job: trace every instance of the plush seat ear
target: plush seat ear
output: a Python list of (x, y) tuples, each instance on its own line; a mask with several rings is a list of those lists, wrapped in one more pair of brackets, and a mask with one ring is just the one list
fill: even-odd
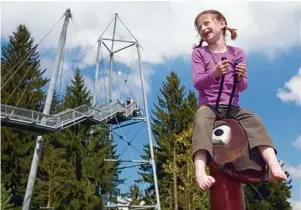
[(225, 120), (215, 121), (214, 127), (212, 135), (213, 149), (213, 158), (209, 165), (211, 169), (218, 170), (225, 174), (232, 179), (239, 182), (244, 183), (255, 183), (265, 181), (267, 170), (265, 163), (261, 156), (250, 151), (247, 136), (243, 128), (239, 124), (236, 120), (232, 119), (223, 119)]

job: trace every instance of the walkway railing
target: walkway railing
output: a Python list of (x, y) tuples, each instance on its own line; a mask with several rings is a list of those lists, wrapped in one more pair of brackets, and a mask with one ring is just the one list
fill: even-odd
[(79, 123), (85, 121), (89, 121), (96, 124), (104, 121), (109, 120), (119, 115), (125, 118), (129, 118), (133, 115), (135, 111), (139, 111), (139, 107), (135, 101), (133, 101), (129, 104), (125, 105), (118, 103), (113, 104), (109, 105), (99, 108), (86, 105), (81, 106), (74, 109), (68, 109), (53, 115), (46, 115), (40, 112), (12, 106), (8, 105), (1, 104), (1, 124), (9, 124), (14, 127), (18, 127), (19, 125), (35, 127), (40, 129), (44, 129), (54, 131), (61, 130), (65, 128)]

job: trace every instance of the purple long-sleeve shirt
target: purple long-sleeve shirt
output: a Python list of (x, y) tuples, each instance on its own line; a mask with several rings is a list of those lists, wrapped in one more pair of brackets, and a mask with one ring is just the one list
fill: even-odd
[[(219, 78), (214, 79), (213, 72), (215, 67), (221, 60), (223, 56), (226, 57), (229, 62), (228, 71), (226, 75), (225, 75), (222, 93), (220, 100), (220, 104), (228, 105), (231, 93), (233, 87), (233, 83), (234, 61), (238, 60), (242, 63), (246, 64), (246, 58), (243, 50), (237, 47), (229, 46), (225, 53), (212, 53), (207, 46), (195, 48), (192, 53), (192, 67), (193, 81), (194, 87), (199, 91), (198, 105), (211, 105), (216, 104), (216, 100), (218, 95), (220, 84), (221, 79)], [(248, 87), (247, 78), (243, 78), (240, 82), (237, 83), (236, 90), (232, 101), (232, 105), (239, 105), (239, 93), (245, 90)]]

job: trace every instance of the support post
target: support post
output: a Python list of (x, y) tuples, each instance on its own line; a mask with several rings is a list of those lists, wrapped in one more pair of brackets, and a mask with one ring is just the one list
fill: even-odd
[(111, 47), (110, 58), (110, 66), (109, 83), (109, 104), (113, 103), (112, 102), (112, 80), (113, 64), (113, 58), (114, 52), (113, 54), (114, 41), (116, 28), (117, 16), (119, 15), (115, 14), (114, 26), (113, 31), (112, 43)]
[[(112, 127), (113, 126), (109, 125), (109, 134), (108, 139), (109, 137), (109, 142), (110, 142), (108, 147), (109, 151), (108, 154), (109, 158), (112, 158), (112, 146), (111, 148), (113, 138), (112, 135)], [(111, 195), (109, 192), (108, 197), (109, 198), (107, 204), (108, 205), (110, 205), (111, 199)], [(112, 182), (113, 178), (112, 176), (110, 182), (111, 180)]]
[[(114, 42), (116, 28), (117, 18), (117, 14), (115, 14), (114, 23), (113, 33), (111, 49), (110, 54), (110, 65), (109, 82), (109, 104), (113, 103), (112, 102), (112, 83), (113, 67), (113, 58), (114, 52), (113, 54)], [(113, 126), (109, 125), (109, 141), (112, 142), (112, 127)], [(110, 145), (109, 152), (110, 157), (111, 155), (111, 146)], [(109, 202), (108, 200), (108, 206), (110, 203)], [(111, 197), (109, 194), (109, 198)]]
[[(43, 111), (43, 115), (44, 114), (48, 115), (50, 112), (51, 105), (55, 88), (57, 77), (62, 56), (67, 34), (67, 29), (69, 22), (69, 18), (71, 18), (71, 10), (67, 9), (65, 13), (65, 19), (63, 27), (61, 33), (59, 41), (53, 70), (52, 75), (49, 86), (45, 103)], [(37, 171), (41, 153), (43, 144), (43, 138), (42, 136), (38, 136), (36, 142), (35, 148), (29, 175), (25, 194), (23, 202), (23, 205), (22, 210), (28, 210), (30, 205), (33, 188), (35, 181)], [(42, 122), (44, 121), (42, 118)]]
[(95, 74), (94, 89), (93, 102), (93, 106), (96, 106), (96, 98), (97, 84), (99, 69), (99, 55), (102, 41), (101, 37), (100, 39), (99, 37), (97, 50), (96, 63), (96, 70)]
[(147, 125), (149, 145), (150, 150), (151, 160), (150, 161), (152, 165), (154, 182), (155, 188), (156, 197), (157, 205), (157, 209), (160, 210), (161, 210), (159, 193), (157, 177), (156, 168), (154, 157), (153, 146), (152, 144), (151, 129), (149, 121), (148, 108), (146, 94), (144, 88), (144, 81), (142, 69), (141, 64), (141, 58), (139, 42), (137, 41), (136, 45), (137, 49), (138, 57), (138, 62), (140, 74), (141, 84), (142, 89), (144, 106), (146, 119)]
[[(115, 14), (114, 23), (113, 33), (112, 38), (112, 43), (110, 53), (110, 64), (109, 81), (109, 104), (113, 103), (112, 102), (112, 84), (113, 66), (113, 54), (114, 56), (113, 50), (114, 46), (114, 42), (116, 27), (117, 18), (117, 14)], [(112, 127), (113, 126), (109, 125), (109, 141), (112, 142)], [(110, 145), (109, 148), (109, 156), (111, 159), (111, 147)], [(110, 199), (111, 195), (109, 193), (109, 199), (107, 205), (110, 205)], [(111, 143), (109, 144), (111, 145)]]
[(213, 169), (210, 169), (211, 176), (213, 176), (216, 182), (211, 187), (210, 194), (211, 210), (245, 210), (245, 204), (243, 186), (241, 183), (233, 181), (218, 171)]

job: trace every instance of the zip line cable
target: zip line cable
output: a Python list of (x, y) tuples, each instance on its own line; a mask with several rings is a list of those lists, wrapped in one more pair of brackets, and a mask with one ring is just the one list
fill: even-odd
[[(59, 21), (66, 15), (64, 14), (55, 24), (48, 32), (38, 44), (34, 47), (33, 48), (31, 52), (26, 56), (25, 56), (10, 69), (4, 77), (3, 80), (7, 80), (6, 81), (1, 87), (2, 90), (3, 88), (10, 80), (21, 68), (25, 63), (31, 55), (33, 55), (35, 51), (41, 44), (49, 35), (52, 32), (56, 25), (58, 25)], [(10, 72), (11, 71), (16, 67), (18, 66), (21, 61), (22, 61), (21, 65), (16, 69), (8, 79), (6, 79), (7, 76)]]
[[(27, 75), (30, 71), (29, 68), (31, 67), (29, 67), (26, 72), (23, 76), (21, 80), (20, 80), (18, 84), (14, 89), (13, 91), (9, 96), (5, 103), (7, 103), (10, 98), (15, 92), (21, 84)], [(30, 84), (26, 89), (25, 87), (15, 106), (18, 106), (19, 103), (23, 97), (25, 92), (28, 87), (29, 89)], [(65, 51), (65, 47), (63, 50), (63, 58), (62, 60), (63, 62), (60, 63), (60, 67), (63, 68), (64, 56)], [(30, 93), (33, 94), (33, 93), (34, 92)], [(53, 26), (52, 29), (54, 28)], [(62, 68), (61, 71), (62, 73)], [(49, 32), (48, 34), (50, 34)]]
[[(16, 104), (15, 106), (17, 107), (23, 97), (25, 92), (31, 85), (32, 84), (34, 83), (32, 83), (26, 88), (24, 88), (24, 89)], [(30, 101), (33, 95), (34, 91), (31, 91), (31, 94), (29, 99)], [(27, 109), (27, 106), (26, 107)]]
[[(33, 94), (36, 92), (32, 91), (31, 90), (31, 94), (30, 98), (29, 98), (25, 108), (27, 109), (29, 105), (30, 101), (31, 102)], [(18, 101), (16, 106), (17, 108), (18, 105)]]
[[(27, 69), (26, 73), (25, 73), (17, 85), (17, 87), (16, 85), (12, 93), (10, 93), (9, 97), (6, 99), (5, 104), (7, 104), (7, 103), (11, 97), (19, 87), (20, 85), (23, 81), (27, 75), (30, 71), (31, 70)], [(25, 90), (27, 89), (25, 87), (22, 93), (23, 96)]]

